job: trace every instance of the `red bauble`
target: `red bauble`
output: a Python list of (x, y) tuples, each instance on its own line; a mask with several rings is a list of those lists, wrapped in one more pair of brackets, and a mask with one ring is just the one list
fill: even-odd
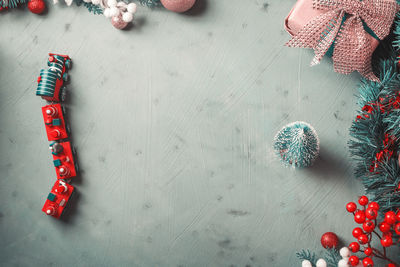
[(400, 223), (397, 223), (394, 227), (394, 232), (395, 230), (396, 234), (400, 235)]
[(369, 200), (366, 196), (361, 196), (358, 201), (360, 205), (364, 206), (368, 204)]
[(365, 234), (363, 234), (358, 237), (358, 241), (360, 244), (364, 244), (368, 243), (369, 240), (367, 235)]
[(376, 202), (370, 202), (368, 206), (368, 208), (373, 208), (371, 209), (379, 210), (380, 207), (378, 203)]
[(321, 243), (324, 248), (335, 248), (338, 246), (338, 242), (339, 242), (338, 238), (336, 234), (332, 232), (326, 232), (326, 233), (322, 235), (321, 239)]
[(393, 240), (391, 236), (387, 235), (385, 236), (383, 236), (381, 240), (381, 243), (383, 247), (388, 247), (392, 245), (393, 244)]
[(384, 233), (390, 231), (391, 227), (388, 223), (384, 222), (383, 222), (379, 224), (379, 227), (380, 231)]
[(365, 212), (366, 217), (369, 219), (371, 219), (371, 220), (376, 218), (378, 214), (378, 211), (376, 209), (372, 208), (367, 208)]
[(360, 247), (360, 245), (356, 242), (352, 242), (351, 244), (350, 242), (349, 248), (351, 252), (355, 253), (359, 251)]
[(374, 265), (374, 263), (372, 259), (368, 257), (367, 257), (365, 258), (364, 258), (362, 262), (364, 267), (373, 267)]
[(373, 222), (369, 220), (368, 220), (363, 223), (363, 227), (364, 231), (369, 233), (373, 231), (375, 229), (375, 225), (374, 222)]
[(357, 207), (356, 203), (352, 202), (348, 202), (350, 203), (347, 203), (346, 208), (347, 211), (351, 213), (355, 211), (357, 208)]
[(355, 211), (354, 218), (355, 222), (359, 224), (361, 224), (365, 222), (366, 218), (365, 212), (361, 210), (360, 210), (356, 212)]
[(373, 251), (371, 247), (367, 247), (366, 249), (365, 247), (364, 253), (368, 256), (372, 255)]
[(354, 238), (358, 238), (361, 234), (364, 234), (363, 230), (359, 227), (357, 227), (353, 229), (352, 234)]
[(42, 0), (29, 0), (28, 5), (27, 3), (28, 8), (32, 13), (39, 14), (43, 13), (46, 7), (45, 2)]
[(390, 224), (394, 224), (396, 221), (396, 215), (393, 211), (389, 211), (385, 213), (385, 219), (384, 219), (386, 223)]
[(349, 261), (349, 262), (351, 266), (355, 266), (358, 265), (359, 261), (359, 258), (357, 256), (353, 255), (354, 256), (350, 256)]

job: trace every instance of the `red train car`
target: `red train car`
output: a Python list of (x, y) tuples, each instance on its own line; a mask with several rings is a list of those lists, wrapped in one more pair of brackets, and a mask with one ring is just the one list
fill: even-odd
[(75, 152), (73, 150), (69, 141), (63, 142), (54, 142), (50, 144), (50, 148), (52, 152), (53, 157), (53, 161), (57, 175), (57, 179), (69, 179), (75, 177), (77, 174), (77, 165), (74, 161), (74, 156)]
[(69, 130), (67, 127), (65, 122), (63, 109), (60, 104), (54, 104), (50, 105), (42, 106), (42, 112), (46, 130), (46, 133), (49, 141), (55, 141), (63, 139), (68, 138), (68, 134)]
[(48, 215), (49, 215), (58, 219), (62, 214), (68, 202), (69, 201), (74, 190), (73, 186), (61, 180), (57, 180), (48, 196), (42, 209), (42, 211)]

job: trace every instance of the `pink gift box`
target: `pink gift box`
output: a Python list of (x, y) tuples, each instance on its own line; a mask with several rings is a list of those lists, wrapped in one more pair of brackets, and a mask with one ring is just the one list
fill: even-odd
[[(290, 35), (295, 35), (311, 20), (319, 15), (323, 14), (326, 11), (313, 8), (313, 0), (298, 0), (288, 15), (285, 20), (285, 28)], [(374, 36), (369, 35), (371, 43), (372, 51), (376, 49), (379, 44), (379, 41), (373, 37)]]

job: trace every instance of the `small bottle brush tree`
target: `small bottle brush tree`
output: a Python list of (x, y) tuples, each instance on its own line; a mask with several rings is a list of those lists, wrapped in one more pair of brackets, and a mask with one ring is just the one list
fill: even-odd
[(281, 159), (285, 163), (294, 167), (306, 167), (311, 166), (319, 154), (319, 139), (317, 134), (314, 128), (309, 124), (305, 122), (298, 121), (289, 124), (285, 126), (279, 131), (275, 137), (274, 142), (274, 148), (277, 154)]

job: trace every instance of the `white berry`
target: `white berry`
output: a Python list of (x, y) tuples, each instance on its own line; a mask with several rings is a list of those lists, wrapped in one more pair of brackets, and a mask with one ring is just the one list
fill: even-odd
[(82, 0), (87, 3), (91, 3), (91, 0)]
[(132, 13), (126, 12), (125, 12), (122, 17), (123, 21), (128, 22), (128, 23), (132, 21), (133, 19), (133, 17)]
[(312, 267), (312, 266), (311, 262), (307, 260), (303, 260), (302, 263), (302, 267)]
[(105, 8), (103, 13), (105, 17), (109, 18), (113, 17), (111, 16), (111, 12), (110, 8)]
[(316, 267), (327, 267), (327, 264), (325, 260), (321, 258), (322, 259), (319, 259), (316, 263)]
[(350, 257), (351, 254), (349, 248), (345, 247), (344, 247), (340, 249), (340, 254), (343, 258), (347, 257), (346, 258)]
[(111, 17), (118, 16), (120, 14), (120, 10), (116, 7), (111, 7), (110, 9), (110, 13)]
[(338, 267), (349, 267), (348, 260), (344, 259), (341, 259), (338, 263)]
[(127, 7), (127, 10), (128, 12), (133, 14), (136, 13), (137, 9), (137, 5), (134, 3), (129, 3)]
[(99, 5), (101, 1), (102, 0), (92, 0), (92, 3), (95, 5)]
[(117, 4), (117, 0), (108, 0), (107, 3), (109, 7), (115, 7)]

